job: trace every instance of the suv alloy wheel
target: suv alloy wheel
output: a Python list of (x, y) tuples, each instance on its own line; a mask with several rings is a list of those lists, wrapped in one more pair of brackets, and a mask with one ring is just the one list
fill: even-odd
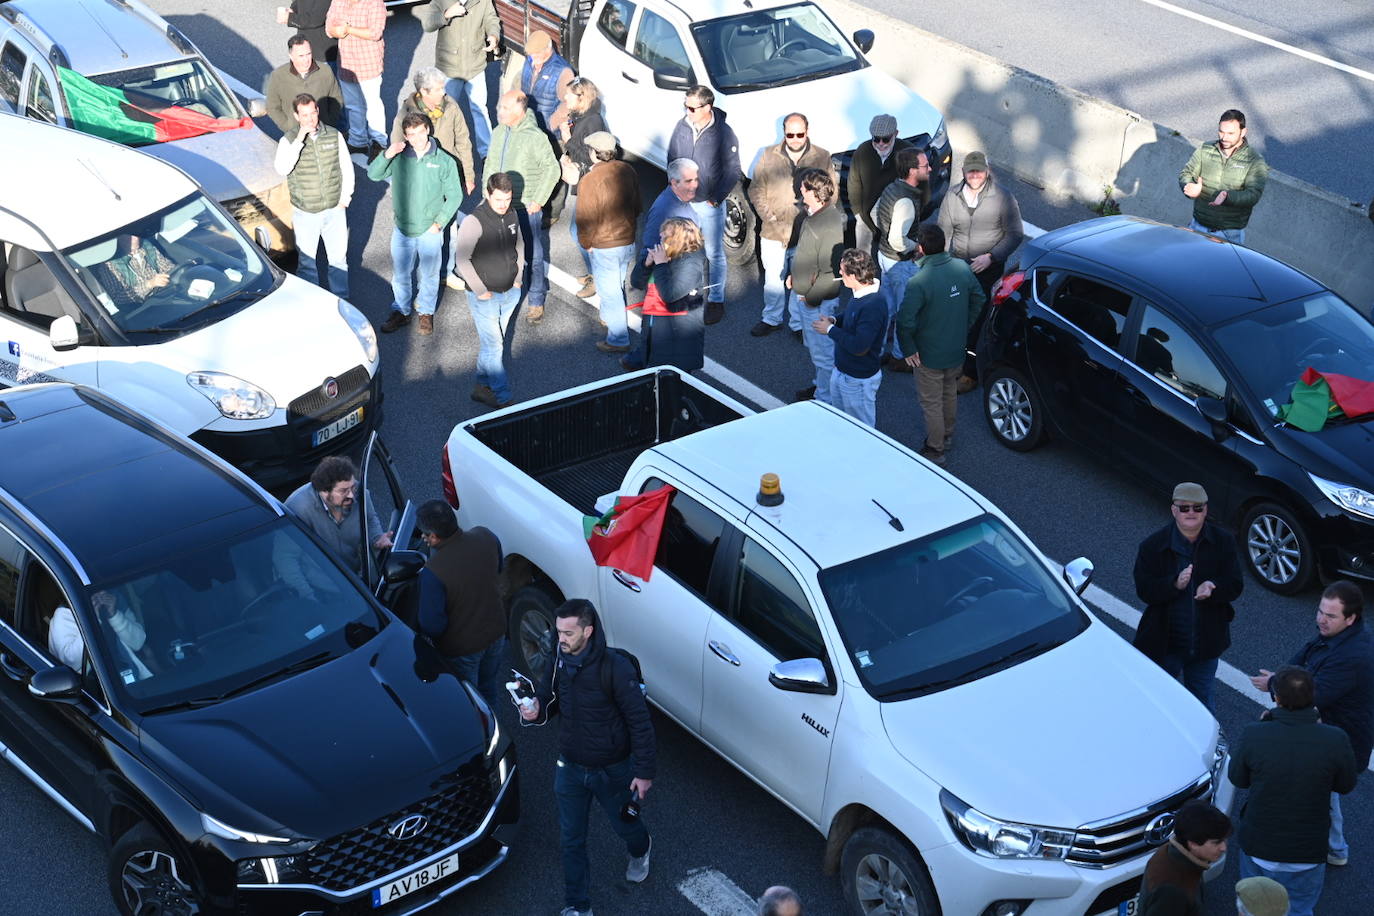
[(191, 869), (156, 830), (145, 824), (139, 824), (131, 829), (114, 844), (108, 861), (108, 876), (114, 900), (124, 916), (195, 916), (206, 911), (201, 896), (193, 884)]

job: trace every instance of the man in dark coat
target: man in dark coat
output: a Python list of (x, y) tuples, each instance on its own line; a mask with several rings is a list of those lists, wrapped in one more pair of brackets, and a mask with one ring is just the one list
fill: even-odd
[(1133, 644), (1178, 680), (1208, 708), (1212, 708), (1212, 690), (1220, 656), (1230, 645), (1229, 625), (1235, 614), (1232, 605), (1244, 589), (1235, 538), (1220, 525), (1207, 523), (1207, 493), (1199, 483), (1180, 483), (1173, 491), (1172, 508), (1173, 522), (1146, 538), (1139, 546), (1133, 572), (1138, 597), (1147, 604)]
[[(1363, 595), (1358, 585), (1346, 580), (1337, 580), (1326, 587), (1320, 601), (1316, 621), (1319, 635), (1301, 648), (1290, 660), (1289, 664), (1303, 667), (1312, 673), (1316, 686), (1314, 701), (1323, 722), (1341, 729), (1350, 737), (1358, 773), (1368, 768), (1374, 739), (1374, 639), (1366, 628), (1362, 619)], [(1342, 867), (1347, 864), (1349, 851), (1344, 835), (1339, 793), (1333, 792), (1330, 798), (1331, 821), (1327, 864)], [(1265, 669), (1261, 669), (1250, 681), (1258, 690), (1272, 690), (1273, 674)]]
[(1198, 800), (1184, 805), (1176, 814), (1173, 836), (1149, 858), (1144, 872), (1135, 912), (1138, 916), (1202, 916), (1204, 876), (1225, 854), (1232, 825), (1227, 815), (1209, 804)]

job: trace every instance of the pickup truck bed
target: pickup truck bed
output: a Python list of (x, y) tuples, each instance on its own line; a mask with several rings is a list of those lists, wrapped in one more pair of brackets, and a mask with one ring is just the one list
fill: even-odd
[(646, 449), (743, 416), (737, 410), (682, 382), (675, 370), (660, 370), (652, 374), (631, 377), (616, 385), (577, 394), (533, 410), (473, 424), (470, 428), (474, 437), (586, 516), (593, 514), (596, 501), (605, 494), (617, 492), (635, 458)]

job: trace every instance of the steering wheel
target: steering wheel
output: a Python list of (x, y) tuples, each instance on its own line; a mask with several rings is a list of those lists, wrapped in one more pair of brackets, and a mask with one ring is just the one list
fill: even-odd
[(167, 103), (169, 107), (179, 107), (194, 111), (209, 116), (212, 114), (208, 105), (198, 98), (190, 97), (179, 97)]
[(1303, 353), (1297, 358), (1300, 364), (1306, 362), (1312, 357), (1333, 355), (1339, 349), (1339, 345), (1329, 337), (1320, 337), (1305, 346)]
[(992, 577), (988, 576), (981, 576), (976, 578), (952, 596), (945, 602), (945, 606), (948, 607), (955, 605), (962, 599), (966, 597), (970, 597), (975, 590), (993, 585), (994, 581)]
[(770, 59), (775, 59), (781, 56), (785, 50), (793, 46), (806, 47), (806, 42), (801, 39), (793, 39), (783, 43), (770, 55)]
[(282, 581), (276, 581), (268, 589), (257, 596), (244, 606), (240, 617), (244, 623), (253, 626), (267, 615), (263, 612), (267, 609), (269, 603), (287, 596), (291, 593), (289, 588)]

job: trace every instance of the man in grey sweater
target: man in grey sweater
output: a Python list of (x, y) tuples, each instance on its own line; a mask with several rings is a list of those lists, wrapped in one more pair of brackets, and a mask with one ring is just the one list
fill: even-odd
[[(321, 460), (312, 473), (309, 481), (291, 493), (284, 502), (285, 506), (304, 527), (315, 535), (350, 568), (361, 574), (364, 564), (362, 529), (354, 512), (358, 495), (357, 470), (351, 459), (341, 456), (330, 456)], [(297, 545), (289, 539), (280, 539), (273, 562), (281, 578), (301, 595), (310, 590)], [(379, 550), (391, 546), (394, 532), (384, 531), (370, 500), (365, 507), (368, 537), (372, 547)]]

